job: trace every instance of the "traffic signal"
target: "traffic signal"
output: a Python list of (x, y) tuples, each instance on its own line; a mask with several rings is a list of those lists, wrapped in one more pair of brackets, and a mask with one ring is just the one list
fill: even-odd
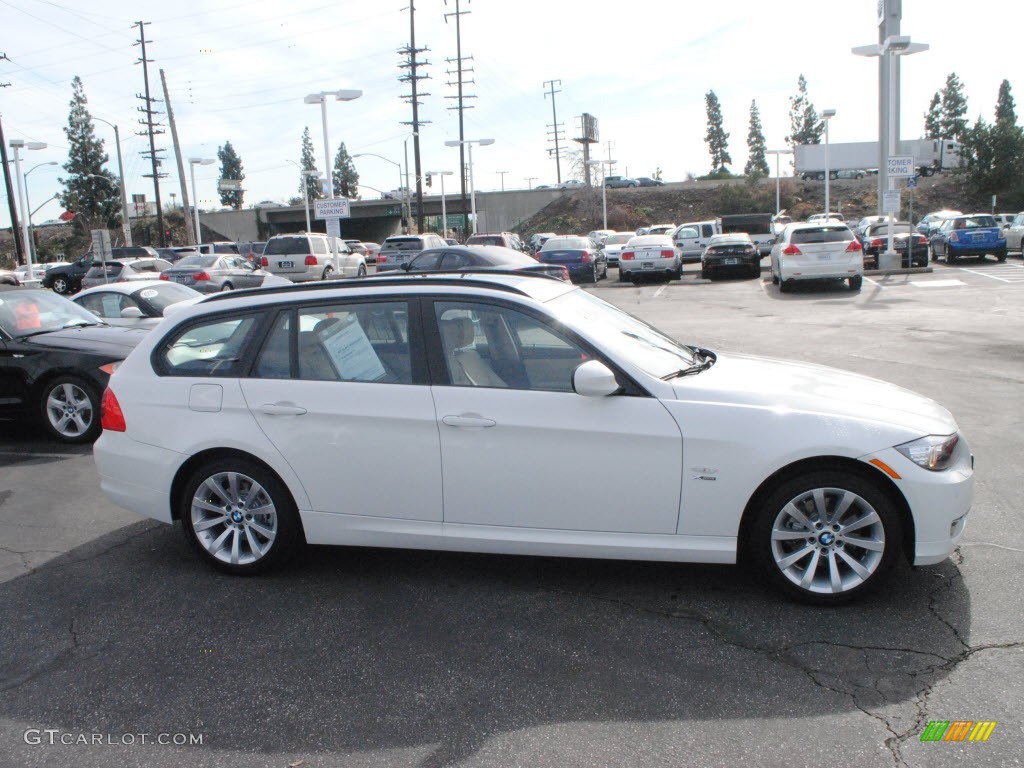
[(431, 174), (427, 174), (426, 179), (426, 185), (429, 187), (433, 186), (432, 185), (432, 176)]

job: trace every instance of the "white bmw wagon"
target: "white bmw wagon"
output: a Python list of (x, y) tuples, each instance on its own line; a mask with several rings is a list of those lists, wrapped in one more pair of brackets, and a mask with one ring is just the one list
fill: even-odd
[[(951, 414), (931, 399), (878, 380), (820, 366), (722, 353), (680, 343), (621, 310), (563, 281), (525, 274), (458, 273), (259, 289), (212, 296), (165, 319), (122, 363), (105, 391), (95, 458), (104, 493), (128, 510), (168, 523), (178, 521), (201, 557), (228, 573), (252, 574), (280, 565), (306, 543), (708, 563), (752, 560), (778, 587), (799, 599), (826, 604), (846, 601), (877, 586), (900, 557), (921, 566), (945, 560), (962, 537), (973, 494), (973, 457)], [(386, 483), (370, 480), (360, 459), (368, 455), (384, 457), (402, 473)], [(630, 457), (630, 483), (600, 482), (609, 455)]]

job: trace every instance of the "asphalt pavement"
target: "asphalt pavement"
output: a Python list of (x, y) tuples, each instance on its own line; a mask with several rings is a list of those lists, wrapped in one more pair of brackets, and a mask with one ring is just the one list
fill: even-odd
[[(692, 264), (675, 284), (634, 286), (607, 281), (587, 288), (686, 341), (715, 349), (813, 361), (872, 375), (927, 393), (954, 412), (977, 458), (976, 500), (962, 545), (952, 559), (932, 568), (901, 567), (883, 592), (844, 608), (824, 609), (789, 603), (743, 568), (313, 547), (285, 571), (258, 578), (232, 578), (200, 563), (177, 528), (139, 519), (110, 505), (99, 491), (89, 449), (60, 447), (26, 424), (0, 424), (0, 766), (559, 766), (891, 766), (1020, 765), (1024, 752), (1024, 634), (1022, 428), (1024, 420), (1024, 285), (980, 262), (915, 274), (873, 276), (857, 294), (838, 284), (801, 288), (784, 295), (765, 280), (700, 281)], [(929, 721), (996, 721), (986, 742), (921, 742)], [(364, 456), (367, 479), (386, 493), (396, 470)], [(591, 482), (623, 482), (610, 457)]]

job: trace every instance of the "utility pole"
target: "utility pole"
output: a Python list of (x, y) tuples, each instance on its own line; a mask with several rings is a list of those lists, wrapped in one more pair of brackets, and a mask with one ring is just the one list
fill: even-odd
[(422, 79), (428, 79), (429, 75), (419, 75), (416, 70), (420, 66), (426, 66), (430, 62), (420, 62), (417, 58), (419, 54), (430, 49), (424, 48), (416, 48), (415, 41), (415, 13), (414, 0), (409, 0), (410, 24), (410, 42), (408, 46), (398, 51), (407, 57), (406, 61), (398, 66), (403, 69), (409, 69), (408, 73), (398, 78), (400, 82), (408, 82), (411, 86), (411, 93), (401, 97), (412, 105), (413, 118), (411, 122), (402, 122), (413, 129), (417, 211), (417, 232), (422, 234), (424, 221), (422, 198), (422, 182), (421, 161), (419, 137), (420, 125), (430, 121), (419, 121), (418, 111), (420, 95), (429, 96), (429, 93), (418, 94), (418, 81)]
[[(473, 68), (464, 66), (466, 61), (472, 61), (472, 56), (464, 57), (462, 53), (461, 38), (461, 17), (472, 12), (461, 10), (460, 0), (454, 0), (455, 6), (455, 12), (443, 14), (447, 24), (449, 16), (455, 16), (457, 52), (456, 59), (445, 59), (448, 64), (455, 64), (456, 68), (454, 73), (449, 68), (448, 75), (456, 74), (455, 82), (448, 81), (447, 85), (457, 85), (457, 93), (455, 97), (447, 96), (446, 98), (457, 98), (457, 106), (448, 109), (458, 109), (459, 137), (461, 207), (464, 217), (469, 209), (467, 194), (467, 167), (465, 153), (464, 110), (473, 107), (465, 105), (465, 99), (477, 97), (465, 93), (465, 84), (476, 84), (472, 79), (466, 80), (466, 73), (473, 73)], [(444, 0), (447, 7), (448, 0)]]
[(161, 130), (156, 130), (158, 123), (154, 123), (154, 115), (159, 114), (151, 107), (156, 100), (151, 98), (148, 74), (148, 65), (152, 60), (146, 59), (146, 43), (151, 41), (145, 40), (144, 27), (151, 23), (139, 21), (132, 25), (139, 28), (139, 41), (132, 44), (141, 46), (141, 58), (135, 63), (141, 63), (143, 67), (145, 92), (136, 96), (145, 102), (145, 106), (137, 109), (145, 114), (145, 119), (138, 121), (147, 128), (146, 132), (138, 132), (138, 135), (148, 135), (150, 150), (141, 154), (151, 159), (152, 173), (142, 175), (153, 178), (157, 216), (158, 240), (160, 247), (166, 246), (166, 242), (160, 193), (159, 178), (166, 176), (158, 171), (161, 160), (157, 156), (157, 151), (155, 147), (155, 135), (165, 133)]
[(555, 146), (554, 150), (548, 149), (549, 155), (553, 156), (556, 162), (556, 179), (558, 184), (561, 184), (560, 160), (562, 156), (560, 142), (562, 138), (563, 129), (562, 124), (558, 124), (555, 100), (555, 94), (562, 92), (559, 90), (555, 90), (555, 85), (561, 85), (561, 80), (550, 80), (543, 83), (550, 89), (545, 92), (545, 98), (551, 97), (553, 119), (553, 123), (547, 127), (552, 129), (548, 131), (549, 138), (548, 141), (554, 141)]
[[(194, 231), (185, 175), (182, 156), (180, 149), (173, 112), (169, 96), (164, 70), (160, 68), (160, 75), (167, 112), (168, 122), (170, 128), (178, 172), (181, 194), (185, 215), (186, 234), (188, 243), (198, 245), (200, 241), (198, 235)], [(198, 201), (193, 202), (198, 208)], [(172, 191), (172, 208), (174, 195)]]
[[(2, 116), (0, 116), (0, 158), (3, 164), (5, 184), (8, 202), (12, 235), (14, 236), (16, 260), (17, 264), (26, 264), (21, 238), (18, 237), (19, 221), (8, 161), (7, 152), (7, 145), (2, 128)], [(0, 61), (10, 61), (6, 54), (0, 54)], [(0, 88), (9, 87), (11, 83), (0, 83)]]
[(528, 187), (531, 191), (532, 189), (532, 182), (538, 178), (539, 177), (524, 177), (524, 178), (528, 183)]
[(503, 192), (505, 191), (504, 180), (505, 175), (509, 173), (509, 171), (495, 171), (496, 174), (500, 175), (501, 179), (501, 191)]

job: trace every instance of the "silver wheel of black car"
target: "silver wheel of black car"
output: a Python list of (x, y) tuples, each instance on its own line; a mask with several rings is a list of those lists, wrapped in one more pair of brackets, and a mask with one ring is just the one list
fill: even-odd
[(210, 563), (221, 570), (240, 575), (254, 574), (278, 565), (289, 556), (301, 540), (298, 517), (294, 504), (287, 490), (273, 474), (259, 464), (243, 459), (225, 459), (207, 464), (191, 477), (182, 496), (180, 514), (185, 534)]
[(784, 483), (766, 501), (753, 528), (755, 550), (772, 580), (782, 589), (808, 602), (823, 603), (843, 602), (874, 586), (894, 564), (899, 550), (902, 531), (894, 504), (875, 484), (859, 473), (837, 470), (818, 472)]
[(62, 376), (47, 383), (41, 393), (41, 414), (43, 425), (52, 435), (65, 442), (74, 443), (81, 443), (93, 440), (100, 432), (99, 407), (99, 397), (95, 387), (84, 380), (73, 376)]
[(52, 287), (55, 292), (62, 295), (66, 294), (70, 292), (70, 285), (66, 279), (62, 277), (58, 277), (54, 279)]

